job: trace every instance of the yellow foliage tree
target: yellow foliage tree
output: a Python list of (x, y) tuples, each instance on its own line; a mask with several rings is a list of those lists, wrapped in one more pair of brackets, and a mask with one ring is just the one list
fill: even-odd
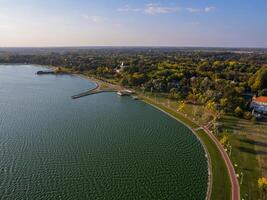
[(221, 138), (220, 143), (224, 146), (226, 146), (229, 140), (228, 136), (226, 135), (225, 135)]
[(179, 105), (177, 110), (180, 112), (184, 111), (185, 107), (185, 102), (181, 102)]
[(262, 199), (266, 199), (265, 196), (266, 198), (267, 184), (267, 178), (263, 177), (262, 177), (258, 179), (258, 186), (259, 188), (262, 192)]
[(206, 105), (207, 108), (211, 110), (215, 110), (215, 102), (211, 101), (208, 101)]
[(266, 190), (267, 188), (267, 178), (263, 177), (261, 178), (259, 178), (258, 181), (258, 185), (261, 190)]

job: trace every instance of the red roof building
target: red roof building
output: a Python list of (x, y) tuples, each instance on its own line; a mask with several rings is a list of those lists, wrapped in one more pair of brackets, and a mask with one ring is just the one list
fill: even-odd
[(261, 97), (257, 97), (252, 100), (256, 103), (262, 104), (266, 104), (267, 107), (267, 96), (259, 96)]
[(250, 106), (255, 112), (263, 114), (265, 114), (266, 116), (267, 112), (267, 96), (262, 96), (258, 97), (254, 97), (252, 101)]

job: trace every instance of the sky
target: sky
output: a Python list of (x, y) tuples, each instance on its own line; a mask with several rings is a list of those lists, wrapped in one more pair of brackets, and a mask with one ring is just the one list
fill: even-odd
[(44, 0), (0, 0), (0, 47), (24, 47), (69, 46), (180, 46), (184, 47), (189, 46), (222, 47), (267, 47), (267, 0), (154, 0)]

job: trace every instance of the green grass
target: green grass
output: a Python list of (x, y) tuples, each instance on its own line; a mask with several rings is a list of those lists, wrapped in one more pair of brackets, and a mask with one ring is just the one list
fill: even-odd
[(255, 148), (255, 140), (257, 141), (261, 140), (253, 133), (249, 133), (249, 130), (253, 130), (256, 126), (244, 120), (241, 120), (233, 116), (224, 116), (221, 121), (223, 122), (225, 129), (227, 129), (230, 136), (229, 140), (232, 147), (232, 154), (230, 157), (233, 163), (238, 165), (235, 172), (241, 174), (241, 172), (244, 174), (242, 183), (240, 186), (241, 193), (241, 197), (245, 199), (259, 199), (260, 196), (257, 183), (258, 178), (261, 176), (259, 163), (257, 159), (258, 153)]
[(226, 166), (222, 157), (221, 156), (219, 151), (217, 147), (214, 143), (209, 137), (203, 130), (199, 130), (201, 131), (197, 131), (197, 133), (200, 139), (201, 139), (208, 151), (211, 159), (212, 167), (212, 179), (213, 177), (212, 189), (211, 200), (227, 200), (231, 198), (231, 185)]
[(199, 126), (193, 122), (182, 115), (160, 104), (156, 103), (148, 98), (146, 98), (142, 97), (145, 99), (143, 99), (146, 103), (154, 105), (170, 114), (175, 117), (177, 118), (188, 125), (192, 128), (198, 128)]
[[(211, 112), (205, 108), (206, 107), (202, 105), (186, 104), (183, 110), (181, 111), (185, 114), (191, 119), (192, 119), (198, 124), (205, 125), (209, 122), (214, 118), (214, 113)], [(160, 104), (166, 105), (166, 107), (169, 107), (175, 110), (180, 106), (182, 102), (174, 99), (169, 99), (167, 95), (168, 94), (160, 94), (156, 93), (146, 92), (139, 91), (139, 93), (142, 93), (142, 97), (144, 94), (145, 96), (150, 98), (151, 99), (156, 99), (159, 105)]]
[[(226, 166), (222, 157), (217, 147), (214, 143), (203, 130), (199, 130), (201, 131), (197, 131), (197, 133), (199, 137), (200, 138), (207, 149), (211, 159), (212, 169), (212, 180), (213, 178), (212, 187), (211, 200), (229, 200), (231, 197), (231, 185)], [(182, 115), (166, 107), (161, 104), (156, 103), (150, 99), (143, 96), (143, 100), (147, 103), (154, 105), (161, 109), (170, 114), (179, 120), (183, 122), (189, 126), (194, 129), (195, 128), (199, 127), (197, 124), (188, 119)]]
[[(230, 157), (233, 164), (237, 163), (236, 172), (237, 173), (241, 174), (241, 172), (244, 174), (242, 183), (240, 186), (241, 193), (241, 197), (245, 199), (259, 199), (260, 194), (259, 193), (257, 183), (258, 178), (261, 177), (260, 167), (257, 158), (257, 149), (255, 149), (254, 138), (257, 142), (261, 140), (255, 136), (251, 137), (246, 137), (250, 134), (248, 128), (253, 129), (256, 125), (251, 125), (243, 120), (241, 123), (239, 118), (232, 116), (224, 116), (222, 120), (225, 129), (227, 129), (230, 136), (230, 142), (232, 146), (232, 153)], [(216, 146), (203, 131), (198, 131), (199, 136), (204, 143), (207, 148), (210, 155), (212, 161), (213, 175), (213, 186), (211, 199), (229, 199), (231, 191), (231, 186), (226, 167), (222, 158)], [(157, 98), (158, 103), (148, 98), (143, 99), (149, 103), (155, 105), (161, 109), (169, 113), (180, 120), (187, 124), (191, 127), (195, 128), (199, 126), (193, 122), (182, 115), (178, 113), (173, 110), (168, 108), (162, 104), (167, 100), (163, 98)], [(242, 130), (239, 130), (241, 126)]]
[(244, 175), (242, 185), (240, 185), (241, 194), (241, 198), (242, 197), (246, 199), (257, 199), (259, 198), (259, 194), (257, 182), (258, 178), (261, 176), (260, 173), (258, 166), (258, 162), (256, 158), (256, 152), (254, 149), (254, 144), (249, 142), (250, 141), (246, 136), (238, 135), (232, 135), (230, 139), (232, 147), (233, 147), (231, 158), (232, 162), (238, 164), (238, 167), (236, 169), (236, 173), (241, 173), (242, 171)]

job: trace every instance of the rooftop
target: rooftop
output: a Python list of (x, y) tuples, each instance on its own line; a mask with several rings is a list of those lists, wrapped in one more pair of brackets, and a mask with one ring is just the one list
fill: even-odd
[(255, 102), (263, 103), (267, 103), (267, 96), (261, 96), (254, 99)]

